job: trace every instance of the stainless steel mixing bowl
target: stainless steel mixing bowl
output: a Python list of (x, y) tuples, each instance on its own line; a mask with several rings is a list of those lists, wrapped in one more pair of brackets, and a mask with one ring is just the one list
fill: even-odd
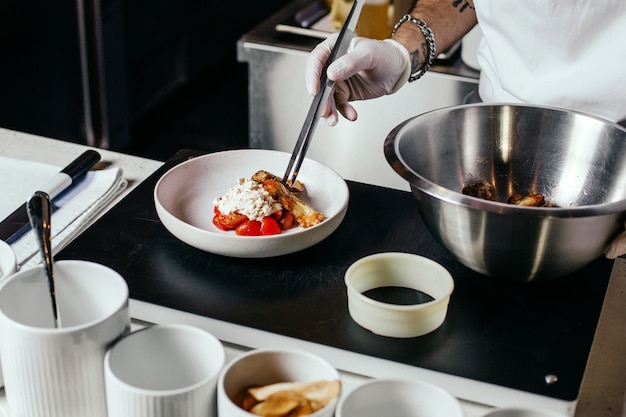
[[(518, 281), (530, 281), (561, 276), (574, 272), (603, 254), (611, 240), (622, 230), (626, 214), (626, 129), (592, 116), (556, 108), (524, 105), (505, 105), (473, 104), (445, 108), (422, 114), (404, 122), (391, 131), (385, 141), (384, 153), (392, 168), (410, 183), (411, 189), (418, 201), (422, 217), (430, 231), (461, 263), (482, 274)], [(508, 196), (515, 194), (544, 193), (547, 201), (559, 207), (521, 207), (506, 203)], [(484, 179), (496, 187), (496, 202), (462, 194), (463, 187)]]

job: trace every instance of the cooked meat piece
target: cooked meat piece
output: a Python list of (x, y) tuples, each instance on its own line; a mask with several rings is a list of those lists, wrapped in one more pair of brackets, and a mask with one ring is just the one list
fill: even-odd
[(468, 185), (463, 188), (462, 193), (468, 195), (479, 198), (491, 201), (496, 201), (496, 191), (494, 186), (490, 183), (485, 180), (483, 180), (473, 184)]
[[(473, 184), (468, 185), (463, 188), (462, 193), (467, 195), (491, 201), (496, 201), (496, 191), (494, 186), (485, 180), (481, 180)], [(512, 195), (508, 198), (507, 203), (520, 206), (535, 207), (555, 207), (551, 204), (546, 202), (544, 195), (540, 193), (529, 194), (524, 196), (516, 193)]]
[(510, 196), (507, 201), (508, 204), (513, 204), (515, 205), (522, 200), (522, 195), (520, 194), (514, 194)]
[(509, 197), (507, 203), (516, 205), (521, 206), (526, 206), (541, 207), (546, 205), (544, 196), (540, 192), (535, 194), (531, 194), (524, 196), (520, 194), (515, 194)]
[[(260, 170), (252, 176), (252, 180), (261, 183), (267, 179), (271, 179), (277, 181), (282, 182), (282, 178), (279, 177), (269, 172), (262, 170)], [(294, 192), (302, 192), (305, 190), (304, 186), (297, 178), (295, 184), (292, 184), (291, 181), (287, 181), (286, 187), (289, 191)]]
[(279, 178), (265, 171), (259, 171), (252, 176), (253, 181), (260, 182), (273, 198), (281, 204), (284, 209), (293, 213), (299, 225), (305, 228), (315, 225), (323, 221), (325, 217), (323, 214), (317, 211), (309, 205), (296, 196), (288, 189), (283, 185)]

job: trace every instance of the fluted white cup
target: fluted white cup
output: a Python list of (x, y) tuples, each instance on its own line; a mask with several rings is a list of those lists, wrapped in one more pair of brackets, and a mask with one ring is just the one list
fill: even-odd
[(90, 262), (69, 260), (54, 263), (56, 297), (60, 315), (61, 327), (56, 329), (47, 278), (43, 267), (35, 267), (23, 270), (9, 277), (0, 284), (0, 356), (3, 366), (6, 397), (11, 417), (106, 417), (106, 403), (104, 381), (104, 357), (109, 347), (118, 339), (130, 331), (129, 292), (126, 282), (117, 272), (105, 266)]
[(210, 333), (197, 327), (179, 324), (155, 325), (134, 332), (117, 342), (107, 353), (104, 361), (108, 413), (109, 417), (207, 417), (216, 415), (216, 387), (218, 376), (225, 362), (225, 351), (220, 341)]
[[(13, 274), (17, 271), (17, 263), (16, 256), (10, 245), (4, 241), (0, 240), (0, 280), (7, 278)], [(2, 369), (0, 365), (0, 387), (4, 386), (4, 380), (2, 374)]]

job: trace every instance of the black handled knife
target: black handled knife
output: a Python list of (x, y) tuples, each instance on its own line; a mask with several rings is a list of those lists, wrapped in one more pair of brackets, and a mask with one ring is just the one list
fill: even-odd
[[(100, 159), (100, 155), (97, 151), (91, 150), (87, 150), (68, 165), (48, 180), (38, 189), (32, 192), (41, 191), (47, 193), (51, 199), (52, 199), (66, 189), (71, 186), (73, 182), (92, 168)], [(8, 243), (11, 243), (16, 240), (13, 236), (22, 236), (30, 227), (30, 223), (27, 208), (27, 203), (25, 202), (0, 223), (0, 239)]]

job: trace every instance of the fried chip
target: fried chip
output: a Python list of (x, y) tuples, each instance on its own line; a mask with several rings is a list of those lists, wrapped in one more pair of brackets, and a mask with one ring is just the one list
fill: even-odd
[(248, 411), (252, 409), (253, 407), (259, 403), (259, 402), (254, 396), (250, 395), (245, 395), (242, 401), (241, 402), (241, 406), (244, 410)]
[(294, 391), (299, 392), (308, 385), (312, 382), (281, 382), (268, 385), (261, 386), (248, 388), (247, 392), (258, 401), (262, 401), (266, 400), (269, 396), (277, 392), (284, 391)]
[(241, 406), (247, 411), (263, 417), (300, 417), (308, 415), (324, 407), (339, 395), (341, 387), (340, 380), (321, 380), (309, 382), (284, 382), (261, 386), (248, 388), (242, 401)]
[(321, 404), (321, 408), (332, 401), (336, 397), (340, 394), (341, 383), (337, 380), (333, 380), (331, 381), (315, 381), (308, 384), (298, 391), (307, 398), (313, 402)]
[(300, 394), (294, 391), (278, 391), (268, 396), (264, 401), (260, 402), (250, 409), (251, 413), (264, 417), (281, 417), (289, 415), (293, 411), (302, 406), (308, 404), (307, 398)]
[(318, 410), (313, 407), (313, 405), (311, 401), (306, 401), (308, 402), (303, 403), (290, 412), (286, 417), (300, 417), (307, 416), (312, 413)]

